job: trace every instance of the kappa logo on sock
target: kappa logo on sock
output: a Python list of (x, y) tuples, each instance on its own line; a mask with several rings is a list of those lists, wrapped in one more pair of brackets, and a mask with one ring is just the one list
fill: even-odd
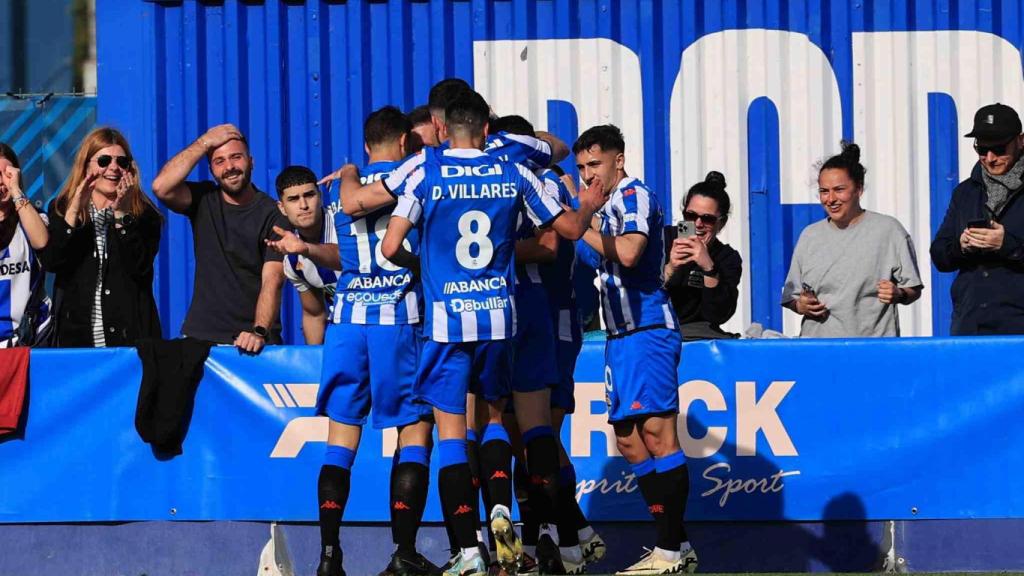
[(326, 500), (320, 507), (321, 509), (336, 510), (340, 510), (341, 506), (336, 502), (332, 500)]
[(458, 515), (469, 514), (473, 512), (473, 508), (466, 504), (461, 504), (455, 511), (452, 515)]
[(503, 479), (509, 479), (507, 473), (502, 470), (497, 470), (491, 475), (490, 480)]
[(663, 504), (655, 504), (648, 507), (651, 514), (663, 514), (665, 510)]
[(396, 510), (411, 510), (411, 507), (410, 507), (402, 501), (396, 501), (394, 504), (393, 508)]
[(639, 401), (635, 401), (631, 404), (630, 409), (633, 410), (640, 410), (644, 408), (644, 406)]

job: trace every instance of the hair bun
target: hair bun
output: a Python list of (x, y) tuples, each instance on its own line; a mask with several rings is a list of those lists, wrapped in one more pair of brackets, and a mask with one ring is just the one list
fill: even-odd
[(860, 160), (860, 147), (855, 143), (847, 141), (841, 141), (842, 151), (840, 156), (852, 164), (857, 164)]
[(726, 187), (726, 180), (723, 174), (717, 171), (711, 171), (707, 173), (704, 181), (705, 183), (712, 184), (719, 186), (723, 189), (727, 188)]

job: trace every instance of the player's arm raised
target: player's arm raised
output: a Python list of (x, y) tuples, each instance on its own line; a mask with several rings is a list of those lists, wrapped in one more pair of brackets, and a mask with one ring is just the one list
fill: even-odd
[(392, 216), (389, 221), (387, 230), (381, 244), (381, 252), (384, 257), (396, 265), (416, 271), (419, 266), (419, 259), (403, 247), (403, 243), (413, 226), (413, 222), (403, 216)]
[(366, 185), (361, 184), (358, 168), (352, 164), (347, 164), (338, 171), (322, 180), (321, 182), (329, 181), (336, 175), (341, 180), (340, 191), (341, 206), (344, 213), (353, 216), (362, 216), (381, 208), (395, 203), (396, 199), (384, 185), (383, 180), (379, 180)]
[(553, 134), (543, 131), (536, 131), (536, 137), (548, 143), (551, 148), (551, 165), (557, 164), (569, 156), (570, 150), (566, 143)]

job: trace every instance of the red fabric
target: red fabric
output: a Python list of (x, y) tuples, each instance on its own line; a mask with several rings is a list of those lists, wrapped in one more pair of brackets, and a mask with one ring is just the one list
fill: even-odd
[(28, 379), (29, 370), (30, 348), (24, 348), (0, 349), (0, 435), (15, 431), (23, 411)]

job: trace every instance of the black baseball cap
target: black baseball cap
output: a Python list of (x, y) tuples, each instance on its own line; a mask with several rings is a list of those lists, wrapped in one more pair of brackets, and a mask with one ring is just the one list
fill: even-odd
[(965, 137), (994, 141), (1007, 141), (1023, 132), (1020, 118), (1014, 109), (1000, 103), (995, 103), (981, 108), (975, 113), (973, 129), (970, 133), (966, 134)]

